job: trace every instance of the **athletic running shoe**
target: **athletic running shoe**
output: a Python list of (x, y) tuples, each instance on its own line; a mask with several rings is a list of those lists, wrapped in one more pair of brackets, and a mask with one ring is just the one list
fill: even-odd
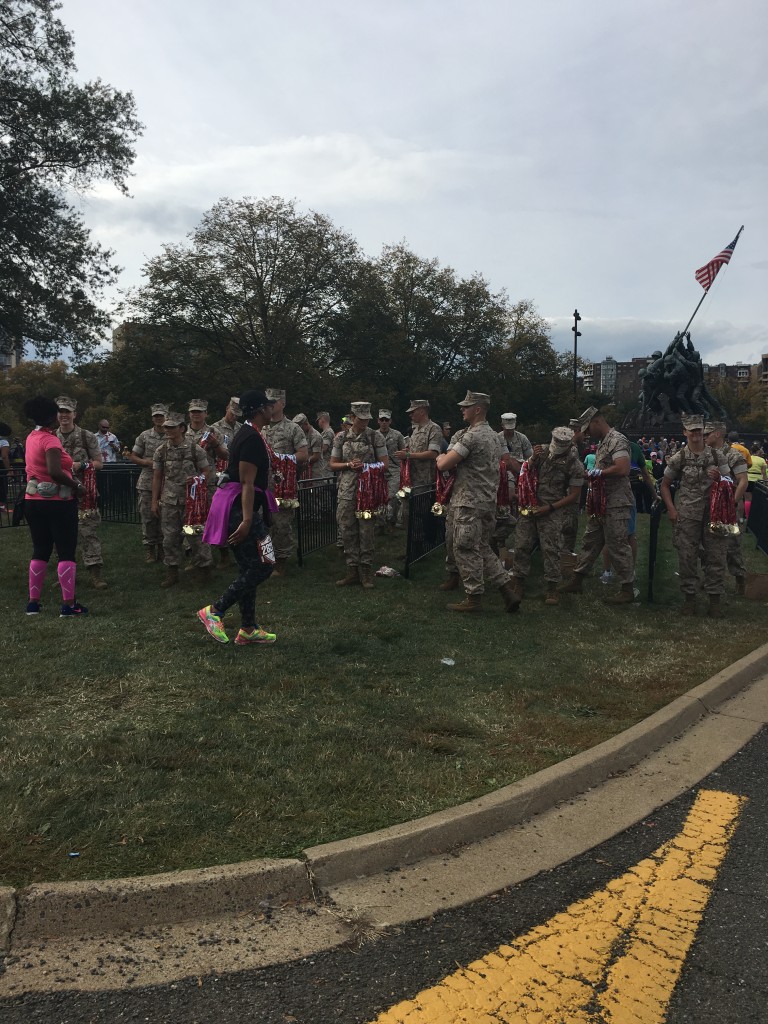
[(209, 634), (220, 643), (225, 644), (229, 642), (229, 638), (224, 628), (221, 616), (215, 612), (212, 605), (210, 605), (197, 611), (197, 616), (202, 623)]
[(61, 608), (60, 617), (70, 617), (88, 614), (88, 608), (81, 605), (78, 601), (71, 605), (67, 604), (62, 604)]
[(26, 614), (30, 616), (39, 614), (42, 610), (42, 606), (40, 602), (36, 600), (31, 600), (28, 604), (26, 610)]
[(273, 644), (276, 640), (276, 634), (268, 632), (258, 627), (251, 630), (240, 629), (234, 641), (235, 645), (266, 644)]

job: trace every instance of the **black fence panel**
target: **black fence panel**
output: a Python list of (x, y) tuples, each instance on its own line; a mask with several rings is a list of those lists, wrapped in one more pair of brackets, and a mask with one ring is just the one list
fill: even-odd
[(305, 556), (324, 547), (336, 543), (338, 534), (336, 518), (336, 507), (337, 499), (335, 478), (322, 478), (298, 482), (297, 489), (299, 505), (297, 512), (298, 563), (301, 567)]
[(26, 477), (24, 469), (11, 467), (10, 471), (0, 467), (0, 517), (0, 529), (9, 527), (13, 525), (13, 518), (14, 506), (26, 488)]
[(406, 556), (404, 574), (406, 578), (410, 576), (410, 566), (424, 557), (445, 543), (445, 515), (435, 516), (431, 510), (437, 498), (434, 486), (426, 490), (411, 494), (409, 500)]
[(749, 532), (754, 536), (759, 550), (768, 555), (768, 486), (756, 482), (751, 493), (751, 505), (746, 527)]
[(108, 464), (96, 472), (99, 510), (104, 521), (121, 523), (140, 524), (137, 500), (136, 483), (141, 469), (136, 465), (117, 464)]

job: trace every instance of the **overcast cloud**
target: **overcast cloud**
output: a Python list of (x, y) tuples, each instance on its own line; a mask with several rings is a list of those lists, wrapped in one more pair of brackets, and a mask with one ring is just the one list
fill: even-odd
[(552, 323), (555, 346), (572, 349), (571, 314), (576, 306), (582, 315), (580, 353), (624, 359), (664, 346), (687, 321), (702, 293), (692, 274), (746, 226), (732, 261), (716, 280), (691, 330), (707, 361), (755, 362), (768, 347), (768, 212), (768, 82), (765, 55), (768, 8), (758, 0), (646, 0), (642, 3), (601, 0), (489, 0), (472, 3), (447, 0), (282, 0), (275, 2), (191, 0), (64, 0), (61, 18), (74, 33), (80, 75), (133, 91), (147, 132), (139, 144), (131, 201), (104, 187), (81, 204), (95, 237), (116, 250), (125, 286), (139, 284), (141, 265), (165, 243), (180, 241), (220, 197), (282, 195), (326, 214), (355, 236), (369, 255), (405, 238), (419, 255), (453, 266), (462, 276), (481, 271), (494, 290), (505, 288), (513, 300), (529, 297)]

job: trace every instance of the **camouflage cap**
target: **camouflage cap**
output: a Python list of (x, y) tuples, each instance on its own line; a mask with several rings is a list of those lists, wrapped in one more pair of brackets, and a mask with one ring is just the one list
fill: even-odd
[(188, 411), (192, 411), (207, 412), (208, 408), (208, 404), (207, 400), (197, 398), (190, 400), (188, 406)]
[(697, 414), (691, 414), (689, 415), (682, 415), (681, 418), (684, 429), (690, 431), (699, 429), (704, 430), (704, 416)]
[(387, 409), (379, 409), (378, 414), (378, 418), (382, 419), (387, 419), (391, 420), (392, 416), (391, 410)]
[(167, 406), (162, 403), (156, 403), (151, 406), (151, 414), (153, 417), (159, 415), (166, 416), (168, 411)]
[(430, 407), (429, 401), (424, 399), (412, 399), (408, 408), (406, 411), (409, 414), (413, 412), (419, 408), (426, 408), (428, 411)]
[(351, 403), (351, 415), (360, 419), (371, 420), (371, 403), (359, 401)]
[(293, 417), (293, 422), (300, 425), (308, 422), (307, 416), (303, 413), (299, 413)]
[(56, 404), (59, 409), (63, 409), (75, 413), (77, 406), (77, 400), (62, 395), (56, 398)]
[(581, 431), (581, 424), (579, 418), (570, 418), (568, 426), (574, 431)]
[(273, 402), (282, 401), (286, 401), (286, 392), (284, 389), (272, 388), (266, 388), (265, 392), (268, 399)]
[(325, 419), (330, 421), (330, 413), (327, 411), (318, 411), (316, 414), (316, 420)]
[(181, 413), (172, 411), (168, 411), (165, 416), (165, 420), (163, 426), (172, 427), (182, 426), (185, 422), (185, 416)]
[(475, 392), (468, 389), (465, 399), (457, 404), (461, 407), (470, 407), (479, 404), (489, 406), (491, 401), (489, 395), (485, 393)]
[(231, 409), (235, 416), (239, 416), (243, 413), (240, 404), (240, 396), (231, 396), (228, 404), (228, 408)]
[(572, 446), (574, 431), (569, 427), (555, 427), (552, 432), (550, 446), (550, 452), (553, 454), (567, 452)]
[(599, 413), (599, 411), (597, 407), (592, 406), (585, 410), (577, 419), (580, 429), (584, 431), (589, 424)]
[(517, 414), (512, 412), (508, 413), (502, 414), (500, 418), (502, 423), (505, 427), (515, 427), (517, 420)]
[(722, 433), (725, 436), (727, 429), (726, 423), (722, 421), (709, 421), (704, 428), (707, 434), (714, 432)]

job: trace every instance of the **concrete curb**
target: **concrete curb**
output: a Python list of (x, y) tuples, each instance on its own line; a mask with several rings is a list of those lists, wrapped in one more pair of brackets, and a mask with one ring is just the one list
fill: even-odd
[(0, 888), (0, 951), (23, 947), (42, 939), (99, 934), (200, 920), (232, 912), (252, 911), (260, 900), (312, 899), (315, 885), (324, 887), (408, 864), (485, 838), (509, 828), (628, 769), (690, 727), (768, 669), (768, 643), (621, 734), (519, 782), (462, 805), (372, 833), (306, 849), (301, 860), (256, 860), (237, 864), (108, 881), (38, 884), (18, 890)]

